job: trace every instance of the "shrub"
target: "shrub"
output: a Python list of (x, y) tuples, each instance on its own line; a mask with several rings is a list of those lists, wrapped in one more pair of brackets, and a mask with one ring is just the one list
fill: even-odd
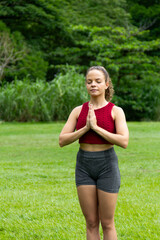
[(9, 84), (3, 85), (0, 91), (0, 119), (6, 121), (20, 121), (24, 122), (29, 121), (45, 121), (62, 120), (66, 120), (69, 114), (74, 107), (81, 104), (86, 100), (87, 102), (87, 92), (85, 88), (85, 81), (84, 76), (77, 73), (75, 69), (71, 69), (65, 74), (61, 74), (57, 75), (55, 79), (50, 82), (46, 82), (38, 79), (34, 82), (30, 81), (28, 77), (22, 80), (15, 80)]
[(49, 83), (45, 82), (41, 80), (36, 80), (36, 82), (30, 82), (28, 78), (22, 80), (21, 82), (20, 80), (16, 80), (9, 84), (8, 83), (1, 89), (0, 94), (0, 116), (1, 120), (10, 121), (50, 121), (52, 120), (53, 112), (53, 103), (52, 105), (53, 97), (53, 90)]
[(86, 101), (88, 101), (88, 94), (86, 90), (85, 83), (85, 79), (83, 75), (78, 73), (77, 73), (75, 68), (71, 68), (70, 70), (68, 67), (68, 71), (64, 74), (61, 73), (57, 76), (55, 78), (53, 82), (54, 90), (54, 119), (58, 120), (62, 120), (66, 119), (73, 108), (79, 105), (80, 105)]

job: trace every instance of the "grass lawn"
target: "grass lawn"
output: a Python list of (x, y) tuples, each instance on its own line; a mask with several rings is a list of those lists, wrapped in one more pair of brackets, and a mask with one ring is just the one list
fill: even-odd
[[(20, 240), (38, 239), (47, 240), (53, 239), (58, 240), (85, 240), (85, 221), (81, 212), (79, 205), (76, 191), (74, 175), (76, 154), (78, 149), (78, 142), (60, 149), (58, 143), (58, 139), (63, 123), (1, 123), (0, 126), (0, 240), (9, 240), (13, 239)], [(127, 150), (116, 146), (115, 149), (119, 158), (119, 164), (121, 175), (121, 186), (116, 209), (115, 222), (118, 236), (118, 240), (160, 240), (160, 136), (160, 122), (128, 122), (130, 133), (130, 141)]]

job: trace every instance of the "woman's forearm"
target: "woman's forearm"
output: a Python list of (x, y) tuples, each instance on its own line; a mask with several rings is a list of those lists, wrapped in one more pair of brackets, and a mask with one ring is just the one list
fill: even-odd
[(78, 139), (88, 131), (88, 130), (87, 126), (84, 127), (74, 132), (68, 133), (66, 133), (60, 134), (59, 140), (59, 144), (61, 148), (62, 147), (71, 143), (77, 140)]
[(109, 142), (113, 144), (115, 144), (123, 148), (127, 148), (128, 144), (128, 136), (126, 136), (124, 135), (111, 133), (102, 128), (98, 126), (95, 126), (97, 127), (93, 129), (94, 131), (105, 139)]

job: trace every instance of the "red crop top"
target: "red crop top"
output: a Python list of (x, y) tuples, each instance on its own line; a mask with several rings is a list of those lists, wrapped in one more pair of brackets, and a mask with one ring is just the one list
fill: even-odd
[[(116, 131), (115, 127), (115, 123), (111, 115), (111, 111), (114, 105), (113, 103), (109, 102), (107, 105), (101, 108), (93, 110), (95, 111), (95, 113), (97, 121), (97, 125), (102, 128), (112, 133), (115, 133)], [(91, 129), (84, 134), (84, 135), (79, 138), (79, 143), (100, 144), (113, 144), (109, 142), (102, 137), (94, 131)], [(76, 128), (78, 130), (86, 125), (86, 120), (88, 113), (89, 108), (88, 106), (89, 102), (87, 102), (82, 105), (82, 109), (80, 113), (77, 121)]]

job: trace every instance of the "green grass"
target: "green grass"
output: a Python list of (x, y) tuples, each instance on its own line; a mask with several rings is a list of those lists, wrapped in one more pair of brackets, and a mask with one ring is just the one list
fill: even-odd
[[(0, 239), (11, 240), (36, 239), (51, 240), (49, 239), (72, 240), (85, 240), (85, 221), (80, 209), (77, 196), (74, 177), (74, 173), (78, 146), (77, 142), (63, 148), (60, 148), (58, 144), (58, 136), (64, 123), (2, 123), (0, 126), (0, 224)], [(128, 122), (130, 133), (130, 142), (128, 148), (125, 150), (116, 146), (115, 149), (119, 157), (119, 165), (121, 173), (121, 186), (116, 209), (115, 220), (116, 227), (119, 240), (135, 240), (139, 239), (148, 240), (156, 240), (160, 239), (160, 167), (160, 122)]]

